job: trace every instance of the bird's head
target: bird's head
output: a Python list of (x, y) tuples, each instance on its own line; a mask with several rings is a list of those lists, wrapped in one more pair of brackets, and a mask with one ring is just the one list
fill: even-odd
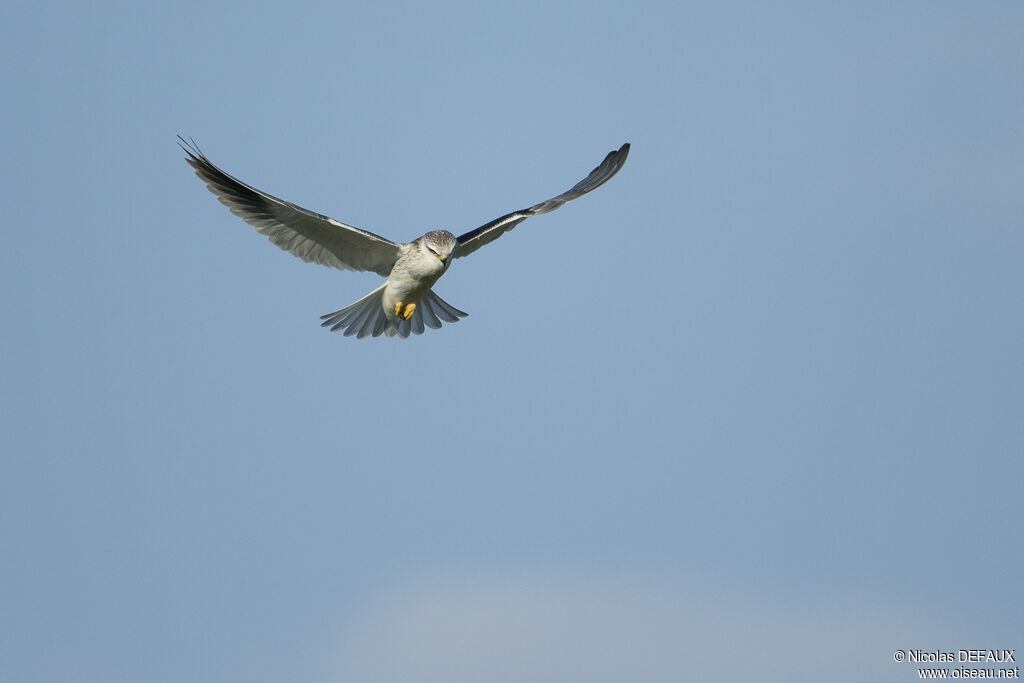
[(425, 234), (419, 241), (423, 249), (428, 253), (440, 260), (446, 269), (449, 262), (450, 256), (457, 244), (457, 239), (452, 233), (445, 230), (434, 230)]

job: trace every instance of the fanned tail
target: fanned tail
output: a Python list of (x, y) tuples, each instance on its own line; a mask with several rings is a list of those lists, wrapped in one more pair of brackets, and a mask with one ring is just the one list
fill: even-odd
[(453, 323), (469, 314), (455, 308), (436, 295), (432, 290), (428, 290), (420, 300), (413, 315), (407, 320), (399, 319), (390, 321), (383, 308), (382, 301), (385, 283), (358, 301), (338, 311), (321, 316), (323, 327), (329, 327), (332, 332), (343, 330), (343, 335), (361, 338), (369, 336), (377, 337), (383, 334), (389, 337), (398, 336), (405, 339), (411, 334), (422, 334), (426, 326), (435, 329), (442, 327), (441, 321)]

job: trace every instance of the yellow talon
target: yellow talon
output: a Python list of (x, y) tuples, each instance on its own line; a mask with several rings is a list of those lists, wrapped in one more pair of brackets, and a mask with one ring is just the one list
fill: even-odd
[(400, 301), (395, 304), (394, 310), (396, 316), (400, 316), (404, 319), (407, 320), (412, 317), (416, 308), (416, 303), (405, 304), (404, 302)]

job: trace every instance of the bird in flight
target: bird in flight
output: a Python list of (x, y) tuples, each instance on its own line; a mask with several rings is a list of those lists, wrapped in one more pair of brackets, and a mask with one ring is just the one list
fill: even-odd
[(431, 288), (446, 271), (452, 259), (466, 256), (496, 239), (529, 217), (552, 211), (604, 184), (622, 168), (630, 151), (629, 142), (612, 152), (585, 178), (564, 193), (528, 208), (506, 214), (458, 237), (446, 230), (432, 230), (409, 243), (396, 243), (374, 234), (305, 209), (256, 189), (234, 178), (212, 163), (198, 148), (193, 140), (179, 136), (179, 144), (187, 155), (186, 160), (218, 200), (280, 248), (306, 261), (345, 270), (374, 272), (388, 279), (383, 284), (355, 303), (321, 317), (323, 326), (358, 338), (381, 336), (407, 338), (410, 334), (421, 334), (426, 327), (439, 328), (442, 321), (453, 323), (468, 315), (441, 299)]

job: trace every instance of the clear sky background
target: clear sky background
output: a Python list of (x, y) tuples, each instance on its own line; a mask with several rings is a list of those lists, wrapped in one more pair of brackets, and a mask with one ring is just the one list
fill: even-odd
[[(1024, 648), (1024, 463), (1024, 273), (1024, 5), (1016, 2), (800, 3), (250, 3), (12, 3), (0, 9), (3, 235), (0, 259), (0, 680), (16, 682), (615, 681), (913, 681), (915, 666), (892, 661), (895, 649)], [(175, 134), (191, 135), (216, 164), (265, 191), (399, 241), (439, 227), (458, 233), (566, 190), (623, 141), (633, 145), (625, 170), (591, 195), (523, 225), (450, 269), (435, 289), (469, 318), (408, 340), (346, 338), (320, 329), (318, 316), (360, 299), (380, 278), (308, 265), (275, 248), (213, 199), (184, 162)]]

